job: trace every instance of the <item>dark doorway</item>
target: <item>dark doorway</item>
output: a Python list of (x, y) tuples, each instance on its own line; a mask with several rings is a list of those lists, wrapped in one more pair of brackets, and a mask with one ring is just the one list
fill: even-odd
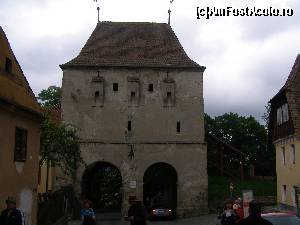
[(106, 162), (97, 162), (88, 166), (85, 171), (83, 175), (82, 184), (82, 194), (83, 198), (88, 199), (92, 202), (93, 208), (100, 212), (118, 212), (121, 210), (122, 200), (122, 195), (121, 191), (122, 185), (122, 177), (120, 172), (118, 168), (111, 164)]
[(177, 204), (177, 173), (175, 169), (170, 165), (166, 163), (156, 163), (149, 167), (146, 171), (143, 179), (144, 185), (143, 189), (144, 193), (143, 195), (144, 199), (144, 204), (149, 210), (155, 207), (160, 206), (171, 208), (173, 212), (176, 212)]

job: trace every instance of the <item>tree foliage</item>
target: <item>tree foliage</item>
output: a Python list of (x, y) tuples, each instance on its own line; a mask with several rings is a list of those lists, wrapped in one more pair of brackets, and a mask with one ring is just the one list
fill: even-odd
[(44, 163), (48, 163), (52, 166), (56, 166), (60, 167), (65, 174), (69, 175), (73, 175), (80, 163), (83, 163), (82, 159), (80, 155), (79, 143), (79, 139), (77, 135), (77, 129), (67, 125), (63, 124), (59, 124), (52, 122), (50, 118), (49, 113), (46, 113), (45, 117), (41, 125), (41, 154), (40, 165), (43, 165)]
[(60, 108), (61, 104), (61, 88), (56, 86), (49, 86), (48, 88), (43, 90), (39, 93), (37, 98), (42, 107), (55, 107)]
[(213, 118), (206, 114), (205, 117), (205, 125), (206, 133), (214, 136), (228, 143), (241, 151), (246, 154), (246, 164), (252, 164), (256, 166), (256, 171), (260, 174), (271, 173), (274, 168), (275, 163), (275, 152), (267, 150), (267, 131), (264, 126), (259, 123), (255, 118), (251, 116), (247, 117), (241, 116), (235, 113), (226, 113), (225, 115), (219, 116)]
[(56, 109), (60, 108), (61, 102), (61, 87), (51, 86), (46, 89), (47, 90), (43, 90), (38, 94), (38, 98), (40, 102), (44, 112), (44, 119), (41, 125), (41, 154), (40, 165), (46, 163), (52, 166), (56, 166), (60, 167), (65, 174), (69, 175), (73, 175), (78, 166), (83, 162), (80, 153), (79, 142), (79, 138), (77, 135), (77, 129), (69, 125), (64, 124), (59, 121), (53, 120), (53, 113), (57, 112)]

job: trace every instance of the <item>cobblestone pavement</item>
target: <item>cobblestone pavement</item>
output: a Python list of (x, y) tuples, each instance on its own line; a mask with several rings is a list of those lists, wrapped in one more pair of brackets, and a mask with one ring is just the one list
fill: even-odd
[[(150, 221), (146, 224), (151, 225), (197, 225), (215, 225), (220, 224), (217, 222), (219, 222), (216, 215), (214, 214), (212, 214), (208, 215), (185, 219), (179, 219), (171, 221)], [(129, 222), (124, 221), (112, 220), (110, 221), (98, 221), (97, 224), (100, 225), (129, 225)], [(80, 221), (71, 221), (67, 224), (70, 225), (80, 225)]]

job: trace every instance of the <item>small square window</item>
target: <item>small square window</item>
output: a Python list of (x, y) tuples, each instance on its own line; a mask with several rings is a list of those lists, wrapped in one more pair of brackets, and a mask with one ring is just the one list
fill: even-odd
[(171, 92), (167, 92), (167, 97), (171, 97), (172, 93), (171, 95)]
[(153, 84), (149, 84), (148, 89), (149, 92), (153, 92)]
[(132, 125), (131, 121), (128, 121), (127, 130), (130, 131), (132, 130)]
[(26, 161), (27, 155), (27, 130), (20, 128), (16, 127), (15, 132), (15, 142), (14, 159), (16, 161)]
[(136, 94), (135, 92), (131, 92), (131, 97), (134, 98)]
[(10, 73), (12, 73), (12, 61), (8, 58), (6, 58), (5, 67), (5, 72)]
[(117, 92), (118, 90), (118, 83), (113, 83), (113, 91)]

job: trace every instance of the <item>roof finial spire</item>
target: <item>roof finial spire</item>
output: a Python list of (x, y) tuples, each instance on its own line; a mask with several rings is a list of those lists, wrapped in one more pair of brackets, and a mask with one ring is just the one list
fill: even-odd
[(98, 2), (98, 0), (94, 0), (94, 2), (97, 2), (97, 6), (98, 18), (98, 22), (100, 22), (100, 8)]
[(171, 8), (171, 4), (172, 4), (174, 0), (170, 0), (170, 4), (168, 12), (169, 16), (168, 18), (168, 22), (169, 26), (171, 22), (171, 11), (172, 13)]

